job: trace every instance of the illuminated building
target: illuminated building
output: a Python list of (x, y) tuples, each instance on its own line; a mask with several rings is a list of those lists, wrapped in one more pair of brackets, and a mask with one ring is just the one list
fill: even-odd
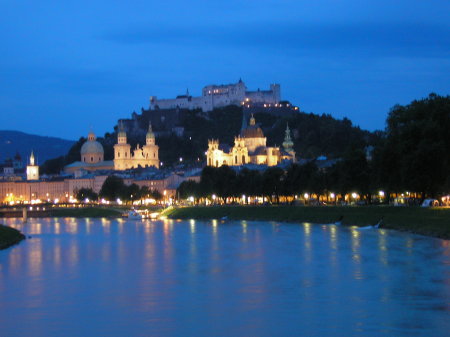
[(208, 140), (208, 149), (206, 153), (207, 157), (207, 165), (218, 167), (223, 165), (236, 166), (247, 164), (252, 164), (272, 166), (276, 165), (285, 160), (295, 161), (295, 153), (293, 149), (293, 143), (290, 137), (290, 132), (289, 127), (287, 127), (282, 150), (278, 147), (267, 147), (267, 139), (264, 135), (262, 129), (257, 125), (253, 115), (250, 119), (250, 126), (246, 126), (245, 118), (240, 135), (236, 136), (234, 142), (234, 146), (230, 149), (220, 148), (219, 140)]
[(26, 168), (27, 180), (39, 180), (39, 166), (35, 164), (35, 159), (33, 151), (30, 156), (29, 163)]
[(187, 90), (186, 95), (180, 95), (173, 99), (159, 99), (155, 96), (150, 97), (150, 110), (161, 109), (174, 109), (178, 108), (185, 109), (200, 109), (205, 112), (211, 111), (215, 108), (231, 105), (243, 105), (247, 100), (256, 103), (277, 104), (281, 101), (280, 84), (271, 84), (269, 90), (264, 90), (248, 91), (243, 81), (239, 80), (236, 84), (216, 85), (207, 85), (202, 90), (202, 96), (192, 97)]

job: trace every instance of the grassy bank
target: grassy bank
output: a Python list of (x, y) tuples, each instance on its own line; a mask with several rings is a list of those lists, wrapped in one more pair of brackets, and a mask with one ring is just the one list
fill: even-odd
[(0, 225), (0, 250), (7, 248), (11, 246), (20, 242), (20, 241), (25, 239), (25, 236), (19, 231), (13, 228), (2, 225)]
[(355, 207), (324, 206), (318, 207), (288, 206), (219, 206), (215, 207), (194, 207), (176, 208), (166, 211), (165, 215), (170, 218), (183, 219), (218, 219), (226, 216), (228, 219), (239, 220), (281, 221), (290, 222), (332, 223), (344, 215), (343, 224), (360, 226), (375, 225), (383, 216), (383, 222), (381, 227), (386, 228), (412, 232), (429, 236), (450, 239), (450, 209), (437, 208), (377, 206)]

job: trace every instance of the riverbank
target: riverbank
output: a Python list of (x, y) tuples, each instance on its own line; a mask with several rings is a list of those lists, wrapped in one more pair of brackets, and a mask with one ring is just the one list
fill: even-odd
[(310, 206), (306, 207), (302, 206), (215, 206), (213, 207), (188, 207), (176, 208), (165, 211), (163, 215), (173, 219), (220, 219), (224, 217), (230, 220), (249, 220), (295, 222), (306, 222), (322, 224), (333, 223), (343, 216), (342, 224), (347, 225), (365, 226), (377, 224), (383, 217), (381, 228), (392, 229), (445, 239), (450, 239), (450, 208), (395, 207), (391, 206), (363, 206), (359, 207), (345, 206), (322, 206), (316, 207)]
[(25, 235), (16, 229), (2, 225), (0, 225), (0, 250), (5, 249), (9, 247), (18, 243), (26, 238)]
[[(124, 208), (100, 207), (62, 207), (58, 208), (46, 207), (36, 208), (33, 210), (27, 210), (27, 218), (59, 217), (77, 217), (75, 218), (90, 217), (94, 218), (103, 217), (120, 217), (122, 213), (127, 210)], [(16, 207), (18, 208), (7, 209), (3, 209), (0, 213), (0, 217), (11, 218), (23, 218), (23, 212), (22, 208)]]

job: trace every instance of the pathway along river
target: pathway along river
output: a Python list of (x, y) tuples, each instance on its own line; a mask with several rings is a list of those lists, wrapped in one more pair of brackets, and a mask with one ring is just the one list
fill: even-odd
[(49, 219), (32, 219), (26, 226), (13, 219), (5, 220), (5, 224), (20, 229), (32, 237), (19, 245), (0, 252), (0, 336), (362, 336), (445, 336), (450, 330), (450, 241), (384, 230), (360, 230), (329, 225), (323, 225), (236, 221), (160, 221), (150, 222), (98, 219), (53, 218)]

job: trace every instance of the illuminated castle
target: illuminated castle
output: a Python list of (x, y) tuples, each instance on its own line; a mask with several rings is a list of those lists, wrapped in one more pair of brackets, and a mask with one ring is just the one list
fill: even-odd
[(241, 79), (237, 83), (224, 85), (209, 85), (204, 87), (202, 91), (202, 96), (192, 97), (187, 90), (186, 95), (180, 95), (173, 99), (159, 99), (155, 96), (151, 96), (150, 101), (150, 110), (161, 109), (173, 109), (177, 108), (188, 109), (200, 109), (205, 112), (210, 111), (217, 107), (222, 107), (230, 105), (244, 105), (245, 102), (275, 104), (279, 103), (281, 99), (280, 88), (280, 84), (271, 84), (269, 90), (247, 91), (247, 88)]
[(267, 139), (264, 135), (262, 129), (257, 125), (253, 115), (250, 119), (250, 124), (247, 128), (244, 121), (240, 135), (235, 138), (233, 147), (228, 150), (220, 147), (218, 140), (208, 140), (208, 149), (206, 153), (207, 157), (207, 165), (218, 167), (223, 165), (236, 166), (247, 164), (252, 164), (272, 166), (276, 165), (285, 160), (295, 161), (295, 153), (293, 149), (293, 143), (291, 139), (288, 125), (285, 132), (285, 140), (283, 143), (283, 149), (276, 147), (267, 147)]

